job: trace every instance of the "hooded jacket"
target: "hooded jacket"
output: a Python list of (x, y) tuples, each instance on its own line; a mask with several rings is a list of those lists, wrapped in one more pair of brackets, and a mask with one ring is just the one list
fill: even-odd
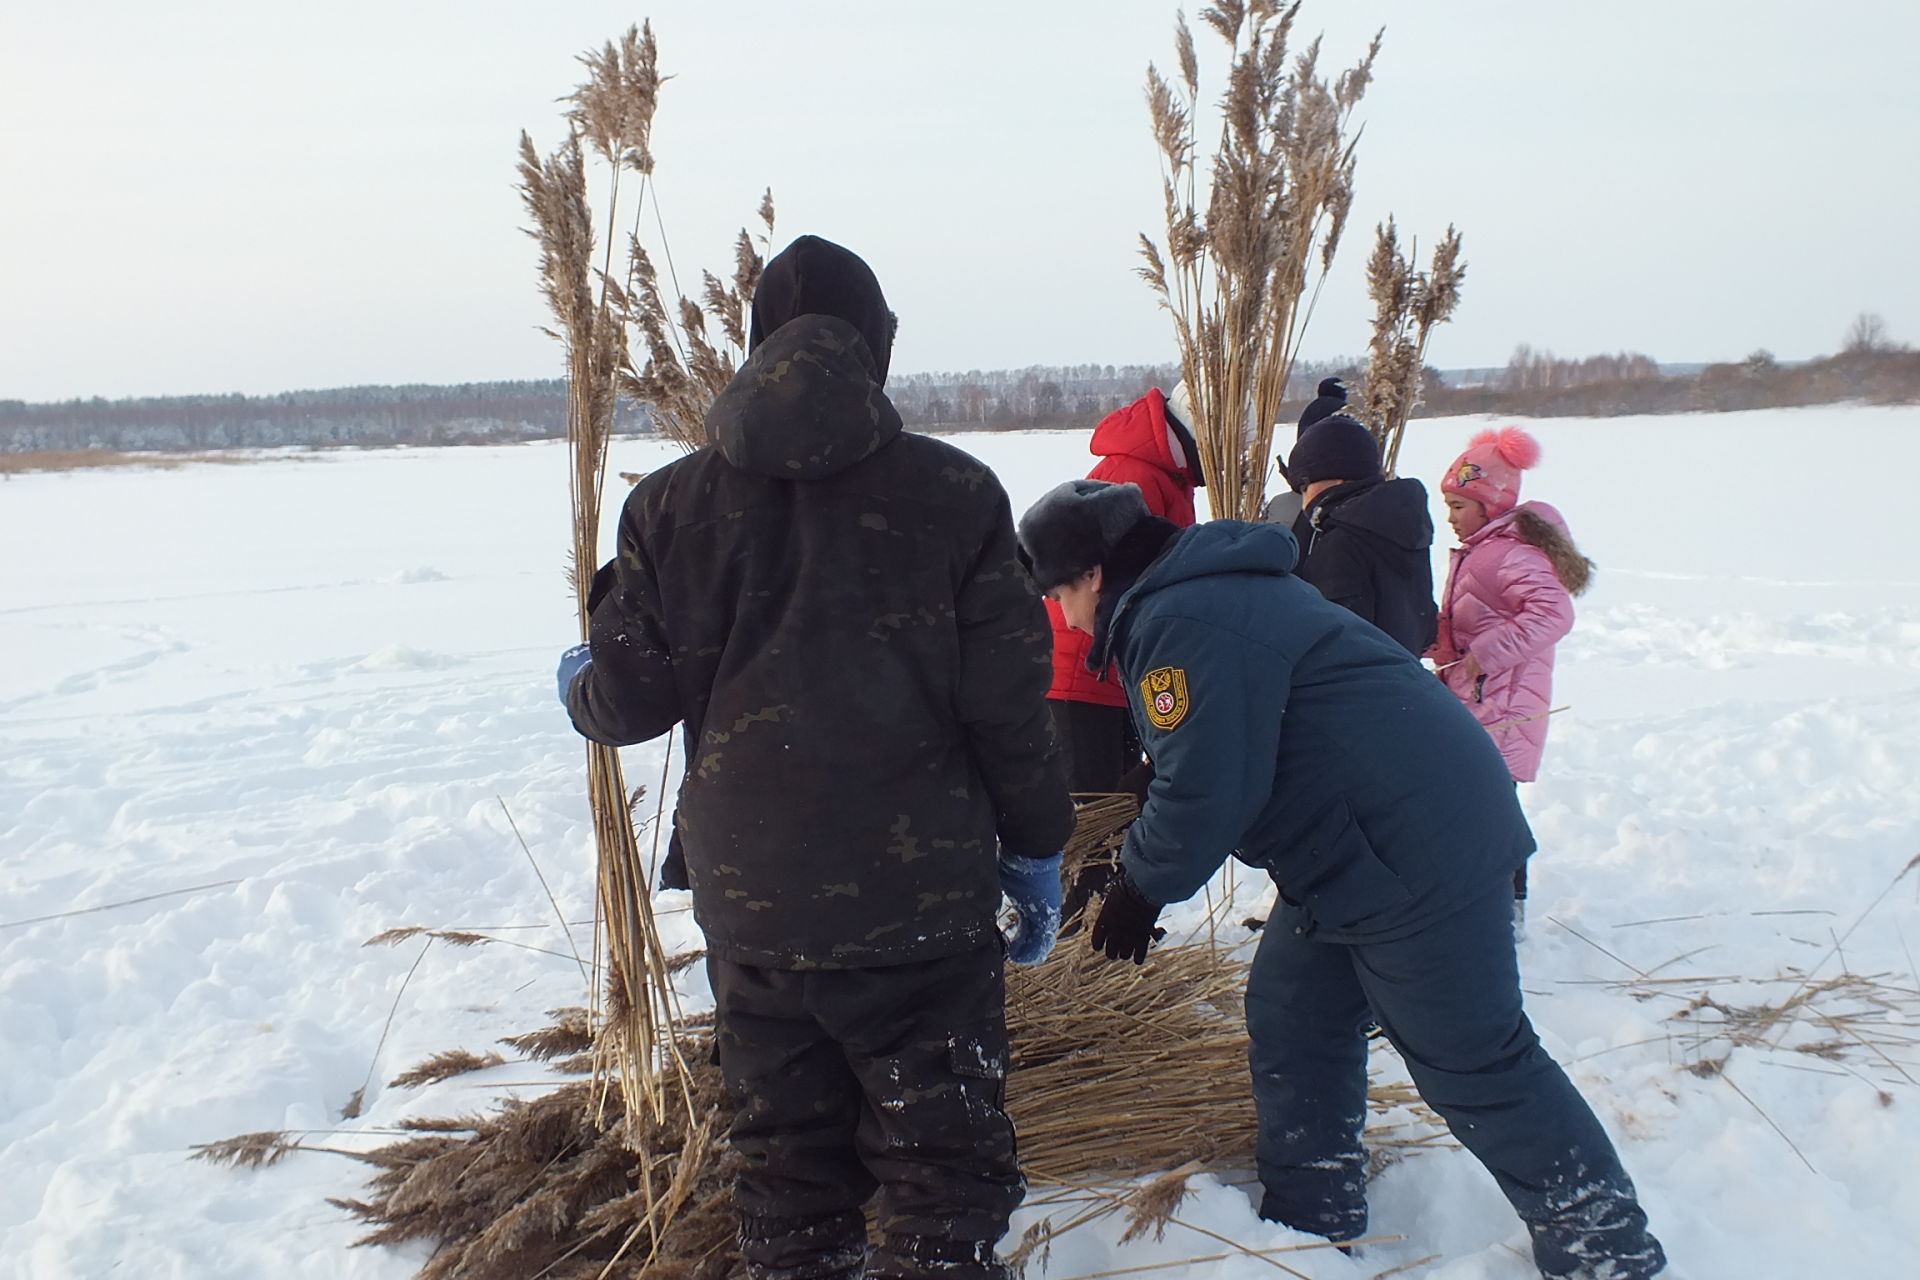
[[(1567, 526), (1557, 510), (1543, 502), (1529, 502), (1489, 522), (1453, 550), (1435, 644), (1430, 654), (1447, 686), (1492, 734), (1515, 782), (1535, 779), (1546, 742), (1556, 644), (1570, 632), (1575, 615), (1572, 600), (1544, 551), (1520, 538), (1515, 524), (1522, 511), (1530, 511), (1564, 530)], [(1471, 653), (1484, 675), (1474, 681), (1462, 660)]]
[(1051, 669), (1045, 612), (1017, 560), (1009, 502), (989, 467), (948, 444), (903, 432), (862, 332), (835, 316), (803, 314), (766, 334), (707, 415), (711, 445), (652, 473), (631, 492), (621, 517), (612, 586), (590, 618), (591, 663), (569, 691), (569, 711), (583, 735), (615, 745), (646, 741), (684, 720), (691, 749), (676, 814), (698, 921), (715, 955), (739, 963), (786, 969), (875, 966), (930, 959), (992, 944), (997, 935), (996, 837), (1016, 854), (1050, 854), (1063, 846), (1074, 820), (1043, 700)]
[(1129, 830), (1120, 858), (1127, 875), (1146, 897), (1164, 903), (1188, 899), (1233, 855), (1270, 871), (1290, 907), (1289, 926), (1336, 941), (1383, 941), (1407, 935), (1485, 893), (1522, 862), (1534, 844), (1499, 755), (1484, 732), (1412, 655), (1292, 574), (1297, 549), (1289, 531), (1276, 525), (1215, 521), (1178, 533), (1117, 602), (1094, 648), (1118, 661), (1137, 726), (1157, 770), (1140, 817)]
[(1303, 555), (1296, 574), (1316, 587), (1326, 597), (1383, 630), (1412, 655), (1422, 655), (1435, 642), (1436, 622), (1431, 556), (1434, 531), (1425, 488), (1417, 479), (1371, 480), (1343, 483), (1320, 494), (1294, 522), (1293, 532)]
[[(1173, 425), (1163, 393), (1151, 388), (1143, 397), (1104, 418), (1094, 429), (1088, 449), (1100, 459), (1086, 478), (1113, 483), (1130, 483), (1139, 487), (1151, 513), (1184, 528), (1196, 523), (1195, 491), (1200, 469), (1191, 435)], [(1119, 707), (1127, 705), (1125, 692), (1113, 680), (1104, 680), (1086, 667), (1090, 637), (1069, 627), (1057, 603), (1046, 602), (1053, 633), (1054, 673), (1049, 698)]]

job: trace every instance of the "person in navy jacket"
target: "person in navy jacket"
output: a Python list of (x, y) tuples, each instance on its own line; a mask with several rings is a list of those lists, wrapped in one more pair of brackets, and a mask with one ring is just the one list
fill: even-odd
[(1294, 575), (1297, 543), (1285, 527), (1220, 520), (1181, 530), (1151, 515), (1135, 487), (1080, 480), (1052, 489), (1020, 521), (1020, 549), (1036, 582), (1092, 640), (1088, 663), (1116, 662), (1156, 775), (1091, 935), (1108, 957), (1144, 961), (1162, 905), (1192, 897), (1232, 855), (1270, 872), (1281, 897), (1252, 961), (1246, 1000), (1264, 1218), (1340, 1242), (1366, 1233), (1364, 1129), (1367, 1092), (1364, 1024), (1374, 1018), (1402, 1055), (1423, 1098), (1488, 1169), (1529, 1229), (1540, 1273), (1555, 1280), (1645, 1280), (1666, 1265), (1628, 1176), (1595, 1115), (1541, 1045), (1523, 1010), (1510, 918), (1511, 876), (1535, 845), (1497, 749), (1463, 706), (1404, 648)]

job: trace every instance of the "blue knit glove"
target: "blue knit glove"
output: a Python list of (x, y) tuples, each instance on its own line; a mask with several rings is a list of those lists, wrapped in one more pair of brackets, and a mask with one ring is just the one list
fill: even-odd
[(568, 692), (576, 676), (592, 662), (588, 644), (580, 644), (570, 648), (563, 653), (559, 662), (557, 673), (558, 696), (562, 704), (566, 704)]
[(1045, 959), (1052, 949), (1060, 927), (1063, 896), (1061, 881), (1062, 855), (1058, 853), (1043, 857), (1025, 857), (1012, 854), (1002, 848), (998, 858), (999, 883), (1003, 893), (1018, 914), (1018, 925), (1008, 945), (1008, 957), (1015, 965), (1034, 965)]

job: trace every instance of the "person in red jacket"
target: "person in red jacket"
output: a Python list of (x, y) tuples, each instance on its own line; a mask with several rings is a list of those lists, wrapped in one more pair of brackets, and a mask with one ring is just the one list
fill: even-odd
[[(1066, 758), (1070, 790), (1079, 793), (1107, 793), (1127, 789), (1127, 778), (1142, 767), (1142, 749), (1131, 722), (1125, 689), (1111, 669), (1100, 673), (1087, 668), (1091, 637), (1068, 626), (1058, 604), (1049, 599), (1046, 605), (1053, 632), (1054, 679), (1048, 695), (1056, 737)], [(1170, 399), (1156, 388), (1103, 419), (1094, 429), (1089, 448), (1100, 460), (1089, 473), (1088, 479), (1138, 486), (1151, 513), (1184, 528), (1196, 523), (1195, 489), (1205, 483), (1194, 438), (1186, 423), (1190, 417), (1183, 383)], [(1112, 868), (1107, 862), (1085, 866), (1068, 890), (1061, 918), (1071, 923), (1105, 887)]]
[[(1057, 736), (1068, 758), (1070, 789), (1084, 794), (1117, 791), (1122, 778), (1140, 762), (1140, 749), (1130, 725), (1125, 691), (1111, 673), (1087, 669), (1090, 637), (1067, 626), (1057, 603), (1047, 602), (1053, 633), (1054, 678), (1048, 696)], [(1138, 486), (1151, 513), (1184, 528), (1196, 523), (1195, 488), (1204, 483), (1193, 438), (1176, 408), (1170, 411), (1168, 396), (1152, 388), (1143, 397), (1105, 417), (1093, 430), (1089, 448), (1100, 460), (1087, 475), (1090, 479)], [(1175, 389), (1176, 406), (1182, 398), (1182, 388)]]

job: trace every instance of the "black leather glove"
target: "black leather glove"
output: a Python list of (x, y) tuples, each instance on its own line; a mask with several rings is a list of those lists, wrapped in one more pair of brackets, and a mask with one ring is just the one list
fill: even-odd
[(1162, 906), (1145, 898), (1122, 869), (1114, 878), (1092, 931), (1091, 945), (1112, 960), (1130, 959), (1137, 964), (1143, 964), (1150, 944), (1163, 933), (1154, 927)]
[(1139, 764), (1127, 771), (1119, 780), (1115, 788), (1116, 791), (1132, 795), (1144, 807), (1149, 789), (1156, 776), (1153, 764), (1150, 760), (1142, 760)]

